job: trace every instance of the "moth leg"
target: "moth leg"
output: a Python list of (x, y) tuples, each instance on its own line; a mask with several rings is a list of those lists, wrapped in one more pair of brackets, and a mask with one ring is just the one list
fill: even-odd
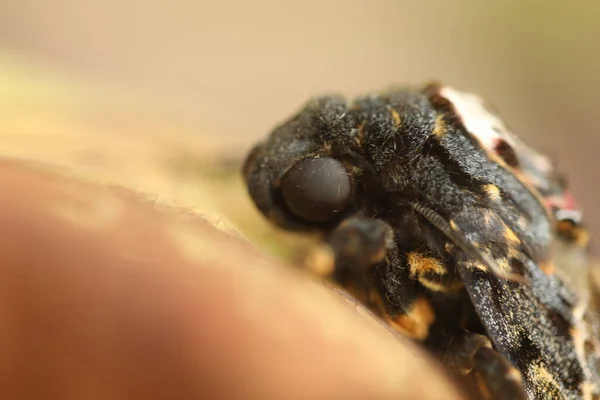
[(393, 229), (386, 223), (377, 219), (361, 217), (351, 217), (341, 222), (336, 229), (331, 232), (322, 245), (314, 250), (310, 255), (308, 267), (319, 275), (330, 279), (347, 290), (360, 301), (374, 311), (376, 307), (372, 306), (373, 291), (374, 285), (370, 273), (375, 266), (385, 261), (389, 254), (395, 252)]
[(388, 224), (381, 220), (371, 218), (353, 217), (342, 222), (332, 233), (328, 238), (327, 242), (332, 249), (335, 256), (336, 270), (354, 270), (355, 273), (364, 275), (367, 270), (372, 266), (382, 262), (390, 252), (394, 252), (394, 234), (392, 229)]
[(526, 400), (527, 397), (522, 384), (521, 374), (508, 360), (492, 347), (491, 343), (487, 337), (475, 333), (464, 331), (447, 333), (432, 344), (430, 337), (428, 345), (448, 368), (462, 375), (467, 375), (472, 378), (481, 397), (486, 399), (501, 400)]
[(490, 399), (505, 400), (513, 399), (518, 400), (526, 400), (528, 397), (524, 390), (520, 372), (508, 362), (508, 360), (495, 350), (490, 348), (482, 348), (475, 354), (475, 366), (473, 372), (478, 383), (481, 392), (488, 395)]
[(356, 217), (344, 221), (329, 238), (329, 242), (336, 254), (335, 280), (346, 287), (354, 288), (354, 293), (363, 294), (362, 300), (364, 304), (377, 314), (398, 332), (405, 336), (419, 340), (425, 339), (434, 320), (434, 312), (430, 302), (420, 292), (417, 281), (410, 276), (411, 271), (406, 255), (399, 255), (392, 228), (386, 223), (378, 219)]
[(386, 222), (377, 219), (361, 217), (351, 217), (341, 223), (326, 240), (326, 247), (332, 253), (333, 265), (328, 277), (341, 286), (372, 312), (384, 320), (398, 332), (406, 336), (417, 339), (424, 339), (434, 318), (432, 307), (424, 297), (418, 295), (417, 282), (409, 276), (410, 271), (405, 257), (400, 257), (394, 240), (394, 231)]
[(386, 223), (378, 219), (359, 217), (352, 217), (342, 221), (339, 225), (325, 240), (323, 244), (313, 249), (304, 261), (306, 267), (319, 275), (330, 278), (343, 285), (346, 281), (351, 280), (363, 279), (370, 267), (383, 261), (390, 251), (394, 251), (394, 237), (392, 228)]

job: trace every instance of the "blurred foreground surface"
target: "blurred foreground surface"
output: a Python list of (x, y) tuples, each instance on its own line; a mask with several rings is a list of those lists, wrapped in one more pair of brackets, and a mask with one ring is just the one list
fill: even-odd
[(274, 262), (239, 237), (222, 232), (200, 217), (184, 209), (162, 207), (127, 189), (79, 181), (31, 162), (16, 162), (0, 158), (0, 187), (9, 188), (0, 198), (0, 384), (2, 399), (112, 399), (263, 399), (438, 399), (457, 400), (459, 396), (428, 356), (407, 341), (397, 337), (353, 302), (344, 301), (326, 287)]

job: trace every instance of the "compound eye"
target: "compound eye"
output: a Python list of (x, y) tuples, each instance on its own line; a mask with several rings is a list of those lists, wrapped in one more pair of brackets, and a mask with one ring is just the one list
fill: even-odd
[(352, 189), (351, 181), (347, 171), (342, 163), (332, 158), (316, 158), (312, 159), (305, 159), (297, 163), (282, 177), (281, 184), (282, 195), (289, 209), (299, 217), (309, 222), (326, 222), (334, 220), (347, 206), (350, 200)]

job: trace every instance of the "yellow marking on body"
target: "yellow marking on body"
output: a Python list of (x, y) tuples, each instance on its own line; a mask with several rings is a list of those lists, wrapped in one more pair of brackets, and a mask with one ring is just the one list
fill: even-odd
[(447, 273), (447, 270), (441, 262), (440, 260), (430, 257), (429, 257), (417, 252), (409, 252), (407, 256), (408, 261), (410, 269), (410, 276), (413, 278), (426, 273), (433, 273), (443, 275)]
[(443, 136), (446, 132), (447, 130), (443, 117), (443, 115), (439, 114), (436, 117), (435, 122), (435, 126), (433, 132), (435, 136), (439, 137)]
[(488, 268), (482, 263), (478, 261), (474, 261), (470, 260), (472, 261), (467, 261), (465, 265), (468, 268), (474, 270), (488, 271)]
[(509, 243), (508, 244), (508, 257), (511, 258), (519, 258), (522, 254), (519, 248), (513, 244)]
[(483, 191), (485, 192), (489, 199), (495, 202), (500, 201), (501, 199), (501, 194), (500, 190), (497, 185), (491, 184), (487, 184), (482, 187)]
[(512, 269), (509, 263), (508, 259), (504, 258), (496, 258), (495, 261), (500, 270), (504, 271), (505, 272), (510, 272), (513, 270)]
[(459, 231), (458, 225), (452, 220), (450, 220), (449, 223), (450, 226), (453, 230), (458, 231)]
[(459, 280), (448, 284), (445, 284), (438, 282), (430, 280), (424, 277), (419, 277), (418, 280), (421, 285), (428, 289), (432, 291), (439, 292), (452, 292), (457, 291), (463, 288), (464, 286), (463, 282)]
[(366, 121), (361, 121), (358, 126), (357, 129), (357, 133), (355, 139), (357, 145), (361, 146), (364, 138), (364, 130), (366, 123)]
[(392, 117), (393, 122), (396, 127), (399, 127), (401, 124), (401, 119), (399, 114), (393, 107), (389, 106), (387, 106), (387, 108), (389, 111)]
[(455, 246), (453, 243), (447, 242), (445, 244), (445, 250), (447, 253), (451, 253), (454, 250)]
[(514, 231), (505, 225), (504, 233), (504, 237), (509, 244), (514, 245), (520, 244), (521, 242), (517, 235), (514, 232)]
[(544, 261), (546, 262), (541, 262), (539, 263), (539, 267), (544, 273), (548, 275), (552, 275), (554, 274), (556, 270), (555, 266), (552, 262)]
[(389, 324), (401, 333), (413, 339), (422, 340), (428, 336), (430, 327), (436, 318), (432, 307), (428, 300), (421, 296), (419, 296), (412, 305), (411, 309), (404, 314), (394, 317), (385, 314), (385, 318)]

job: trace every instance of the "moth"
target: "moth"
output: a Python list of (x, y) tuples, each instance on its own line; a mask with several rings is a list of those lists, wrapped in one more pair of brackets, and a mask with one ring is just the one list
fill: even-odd
[(329, 277), (396, 329), (424, 346), (454, 373), (466, 377), (479, 398), (502, 399), (600, 399), (598, 315), (593, 311), (588, 279), (587, 234), (578, 209), (561, 175), (548, 159), (519, 140), (482, 98), (434, 82), (420, 87), (403, 87), (350, 100), (340, 96), (322, 96), (307, 103), (299, 112), (275, 128), (265, 141), (256, 145), (245, 160), (243, 172), (252, 201), (271, 222), (285, 229), (317, 234), (332, 252), (334, 262)]

